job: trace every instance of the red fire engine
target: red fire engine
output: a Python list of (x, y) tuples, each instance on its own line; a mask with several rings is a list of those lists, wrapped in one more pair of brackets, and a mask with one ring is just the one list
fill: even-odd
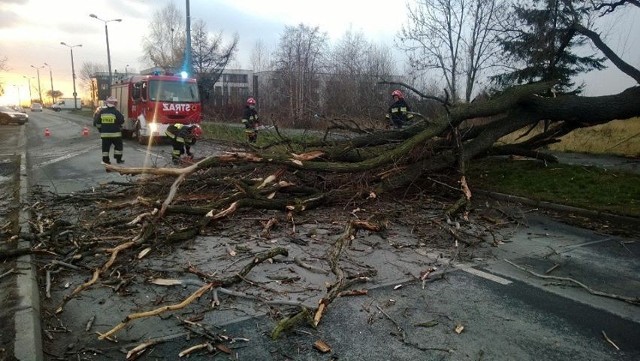
[(185, 78), (174, 75), (163, 75), (152, 74), (148, 75), (134, 75), (111, 86), (111, 94), (117, 98), (118, 102), (117, 106), (126, 118), (123, 127), (123, 136), (136, 138), (140, 144), (151, 144), (153, 138), (165, 136), (165, 131), (170, 124), (180, 123), (184, 124), (201, 123), (201, 105), (196, 80), (192, 78)]

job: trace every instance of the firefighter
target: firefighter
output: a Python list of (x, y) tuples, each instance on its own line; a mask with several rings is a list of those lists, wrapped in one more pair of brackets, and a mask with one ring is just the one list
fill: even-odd
[(112, 144), (114, 148), (114, 158), (118, 164), (125, 163), (122, 158), (123, 154), (122, 126), (124, 122), (124, 117), (122, 113), (115, 108), (117, 104), (117, 98), (110, 96), (105, 99), (105, 107), (101, 108), (94, 114), (93, 125), (99, 129), (102, 146), (102, 164), (110, 164), (110, 151)]
[(413, 116), (409, 106), (404, 99), (403, 93), (399, 90), (394, 90), (391, 95), (394, 101), (389, 108), (386, 117), (389, 127), (394, 127), (398, 129), (402, 128), (403, 124), (411, 120)]
[(202, 134), (202, 129), (198, 124), (186, 125), (180, 123), (176, 123), (170, 125), (165, 132), (165, 135), (171, 140), (172, 148), (172, 160), (173, 164), (179, 164), (181, 156), (186, 153), (187, 156), (193, 158), (193, 154), (191, 151), (191, 146), (195, 144), (197, 139), (200, 138)]
[(249, 97), (246, 102), (246, 106), (243, 115), (242, 122), (245, 126), (245, 133), (247, 137), (248, 142), (252, 143), (256, 143), (257, 139), (257, 129), (260, 125), (258, 114), (255, 108), (256, 104), (256, 100), (252, 97)]

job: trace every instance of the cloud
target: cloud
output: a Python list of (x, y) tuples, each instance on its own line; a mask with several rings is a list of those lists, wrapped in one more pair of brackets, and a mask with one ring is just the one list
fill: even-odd
[[(0, 10), (0, 29), (5, 28), (12, 28), (20, 24), (23, 20), (20, 14), (12, 10), (1, 7)], [(18, 3), (17, 0), (14, 2)]]

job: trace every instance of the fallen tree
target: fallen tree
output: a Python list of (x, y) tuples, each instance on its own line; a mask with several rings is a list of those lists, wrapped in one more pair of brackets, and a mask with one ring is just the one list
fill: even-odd
[[(290, 234), (295, 234), (296, 220), (314, 208), (336, 206), (354, 210), (342, 220), (346, 229), (327, 252), (328, 269), (319, 272), (336, 276), (316, 309), (308, 314), (306, 306), (298, 305), (300, 321), (313, 314), (312, 325), (317, 326), (333, 300), (359, 279), (357, 274), (347, 275), (340, 263), (358, 229), (383, 233), (392, 215), (388, 210), (369, 212), (365, 220), (359, 220), (358, 209), (382, 207), (380, 199), (390, 199), (396, 204), (405, 196), (418, 199), (427, 189), (441, 196), (433, 208), (439, 211), (439, 219), (423, 221), (420, 227), (437, 229), (449, 240), (472, 247), (483, 240), (483, 234), (491, 233), (491, 227), (476, 217), (477, 229), (459, 231), (458, 217), (468, 220), (474, 180), (468, 180), (465, 171), (467, 162), (493, 154), (515, 154), (553, 161), (554, 157), (539, 150), (575, 129), (640, 116), (640, 86), (632, 87), (618, 94), (596, 97), (571, 96), (545, 97), (555, 82), (544, 82), (514, 87), (487, 101), (467, 104), (449, 104), (446, 99), (439, 99), (444, 110), (439, 117), (421, 121), (401, 130), (364, 131), (352, 122), (336, 125), (341, 130), (354, 130), (337, 139), (326, 138), (301, 145), (283, 135), (275, 144), (259, 149), (249, 147), (212, 154), (184, 168), (131, 168), (107, 165), (105, 170), (138, 177), (132, 184), (113, 184), (97, 191), (54, 198), (78, 206), (82, 204), (96, 205), (95, 215), (105, 213), (104, 217), (81, 218), (79, 224), (54, 227), (55, 221), (33, 227), (39, 230), (34, 238), (54, 249), (51, 254), (64, 255), (64, 261), (86, 259), (83, 268), (91, 278), (62, 299), (58, 312), (79, 293), (86, 292), (101, 278), (113, 278), (115, 265), (161, 253), (172, 245), (192, 241), (197, 237), (214, 233), (221, 222), (237, 222), (237, 213), (276, 211), (281, 217), (270, 214), (261, 226), (260, 236), (268, 240), (272, 226), (290, 227)], [(206, 285), (183, 301), (142, 313), (132, 313), (119, 325), (99, 338), (104, 339), (124, 327), (132, 320), (188, 306), (216, 285), (247, 282), (243, 275), (256, 264), (254, 260), (241, 272), (225, 279), (205, 274), (196, 274)], [(543, 132), (509, 145), (496, 146), (497, 140), (515, 132), (530, 130), (541, 122), (550, 123)], [(57, 242), (69, 238), (68, 230), (85, 231), (82, 241)], [(106, 262), (98, 262), (92, 257), (97, 249), (110, 256)], [(424, 97), (429, 97), (405, 84), (399, 84)], [(127, 281), (118, 278), (116, 291)], [(484, 118), (481, 125), (474, 124), (473, 119)], [(235, 255), (233, 248), (228, 246), (228, 255)]]

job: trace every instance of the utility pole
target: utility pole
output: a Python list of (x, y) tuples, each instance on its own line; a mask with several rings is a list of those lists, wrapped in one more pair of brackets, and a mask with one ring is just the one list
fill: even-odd
[(74, 109), (77, 109), (77, 94), (75, 80), (76, 78), (74, 66), (73, 49), (75, 47), (82, 47), (82, 44), (73, 45), (73, 46), (69, 45), (64, 42), (59, 43), (70, 48), (71, 57), (72, 73), (73, 87), (74, 105)]
[(23, 76), (23, 78), (27, 79), (28, 81), (29, 97), (29, 105), (31, 104), (32, 100), (32, 94), (31, 85), (30, 81), (32, 77)]
[(54, 91), (54, 89), (52, 74), (52, 70), (50, 65), (48, 65), (45, 61), (44, 65), (48, 67), (49, 67), (50, 73), (51, 90), (52, 106), (55, 102)]
[(31, 65), (31, 67), (36, 69), (37, 73), (38, 86), (39, 98), (41, 104), (43, 104), (43, 100), (42, 97), (40, 80), (39, 71), (40, 68), (44, 68), (44, 66), (38, 67)]
[(191, 43), (190, 20), (190, 4), (189, 0), (186, 0), (186, 39), (185, 60), (184, 69), (188, 74), (189, 77), (193, 77), (192, 70), (192, 55)]
[(105, 20), (100, 18), (96, 15), (94, 14), (90, 14), (89, 16), (104, 22), (105, 30), (106, 45), (107, 49), (108, 65), (109, 75), (108, 86), (109, 94), (111, 94), (112, 77), (111, 62), (110, 54), (109, 41), (108, 28), (107, 23), (113, 21), (120, 22), (123, 20), (121, 19), (115, 19)]

